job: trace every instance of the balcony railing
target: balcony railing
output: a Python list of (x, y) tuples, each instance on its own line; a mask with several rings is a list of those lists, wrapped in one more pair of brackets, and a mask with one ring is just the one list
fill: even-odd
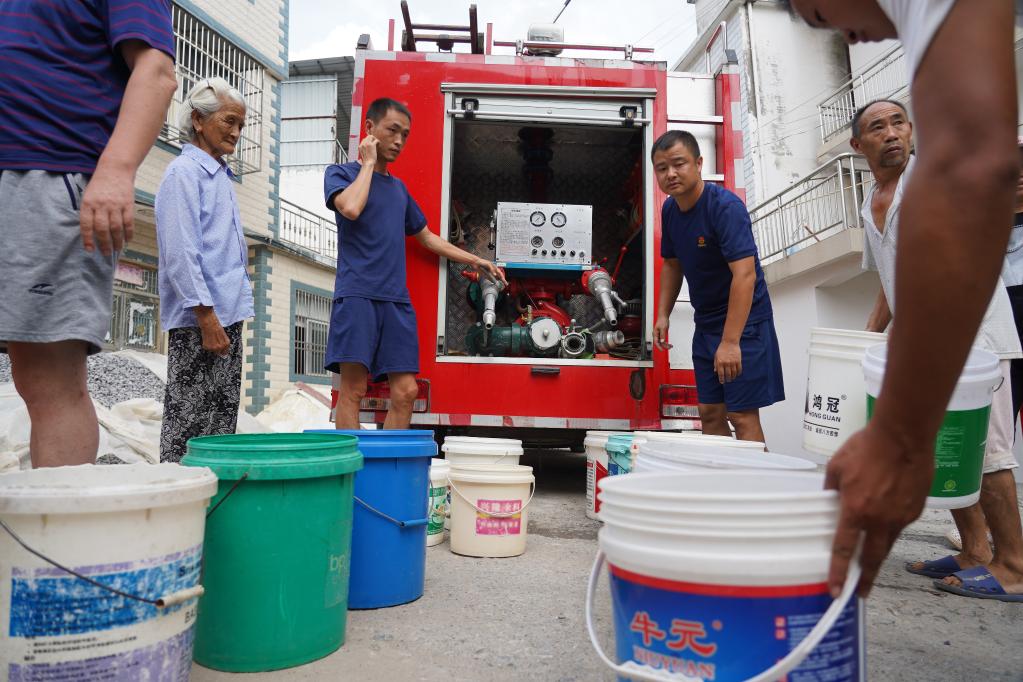
[(904, 94), (908, 87), (907, 82), (905, 56), (901, 45), (897, 45), (848, 81), (839, 89), (818, 105), (819, 120), (822, 138), (825, 143), (849, 127), (855, 111), (861, 106), (875, 99), (893, 98)]
[(281, 241), (308, 253), (321, 263), (336, 267), (337, 247), (337, 229), (335, 224), (331, 221), (288, 201), (281, 200), (279, 237)]
[(862, 157), (847, 152), (827, 162), (799, 181), (750, 210), (754, 236), (762, 264), (766, 265), (792, 254), (804, 247), (849, 228), (862, 228), (860, 206), (865, 195), (873, 183), (873, 175), (863, 167)]

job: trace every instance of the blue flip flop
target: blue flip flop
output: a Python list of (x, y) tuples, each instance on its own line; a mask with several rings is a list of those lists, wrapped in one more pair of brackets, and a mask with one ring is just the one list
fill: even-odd
[(961, 585), (950, 585), (938, 580), (934, 581), (934, 586), (941, 590), (962, 596), (975, 598), (995, 600), (1006, 602), (1016, 602), (1023, 603), (1023, 594), (1008, 594), (996, 578), (992, 575), (987, 567), (979, 566), (953, 573), (953, 575), (960, 579)]
[(954, 574), (959, 571), (963, 570), (953, 555), (949, 555), (942, 558), (930, 561), (924, 561), (922, 568), (914, 568), (913, 564), (918, 562), (907, 562), (905, 566), (906, 570), (911, 573), (932, 578), (944, 578)]

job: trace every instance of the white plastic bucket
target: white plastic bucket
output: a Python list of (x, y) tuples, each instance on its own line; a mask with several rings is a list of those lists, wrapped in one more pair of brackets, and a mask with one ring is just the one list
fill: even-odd
[(445, 459), (453, 466), (478, 465), (518, 465), (519, 459), (523, 453), (521, 440), (511, 439), (470, 437), (461, 436), (447, 436), (440, 450), (445, 453)]
[[(614, 508), (599, 534), (599, 550), (589, 581), (586, 614), (590, 638), (601, 659), (621, 676), (634, 680), (700, 680), (769, 682), (803, 669), (809, 679), (826, 679), (836, 682), (858, 682), (866, 679), (863, 605), (852, 596), (859, 579), (859, 560), (854, 560), (841, 598), (832, 602), (827, 589), (827, 577), (838, 510), (837, 493), (823, 490), (823, 475), (803, 472), (695, 471), (680, 474), (644, 473), (604, 479), (599, 493), (606, 510)], [(605, 558), (610, 567), (618, 665), (610, 660), (600, 648), (592, 617), (592, 603)], [(699, 521), (727, 516), (738, 523), (732, 528), (701, 527)], [(812, 519), (825, 509), (827, 518), (799, 528), (780, 523), (790, 518)], [(667, 504), (672, 511), (665, 512), (668, 523), (651, 523), (648, 513)]]
[(599, 502), (595, 494), (596, 484), (608, 474), (608, 459), (606, 449), (607, 440), (612, 435), (624, 435), (629, 432), (605, 431), (587, 431), (584, 443), (586, 458), (586, 516), (592, 519), (598, 520)]
[(448, 522), (448, 516), (450, 500), (450, 491), (448, 480), (450, 465), (445, 459), (433, 458), (430, 465), (429, 476), (428, 507), (427, 546), (434, 546), (442, 543), (446, 537), (446, 526)]
[(816, 470), (816, 465), (806, 459), (763, 451), (762, 444), (750, 441), (734, 441), (730, 444), (718, 443), (710, 445), (693, 442), (667, 442), (651, 441), (640, 446), (635, 468), (635, 472), (673, 472), (706, 469), (738, 469), (812, 471)]
[(449, 472), (449, 480), (452, 491), (450, 550), (457, 554), (478, 557), (509, 557), (521, 555), (526, 550), (528, 506), (532, 499), (535, 483), (531, 467), (519, 465), (453, 466)]
[[(998, 358), (991, 352), (974, 347), (970, 352), (946, 411), (935, 441), (935, 474), (927, 501), (927, 507), (939, 509), (954, 509), (970, 506), (979, 500), (985, 448), (993, 393), (1002, 381)], [(872, 346), (866, 353), (862, 364), (867, 390), (866, 412), (869, 420), (882, 384), (886, 363), (887, 345)]]
[(636, 431), (631, 433), (633, 437), (630, 447), (630, 463), (629, 470), (634, 472), (639, 446), (643, 443), (647, 442), (649, 432), (645, 431)]
[(111, 466), (84, 465), (13, 472), (0, 477), (0, 519), (26, 546), (89, 579), (120, 590), (121, 596), (73, 575), (30, 553), (9, 533), (0, 527), (0, 637), (0, 659), (5, 665), (3, 671), (13, 679), (47, 679), (56, 682), (99, 679), (155, 679), (184, 682), (189, 679), (197, 599), (202, 591), (199, 584), (206, 506), (217, 490), (217, 479), (209, 469), (165, 464), (135, 464)]
[(833, 455), (850, 435), (866, 425), (866, 406), (861, 397), (866, 390), (862, 367), (863, 358), (869, 347), (885, 342), (886, 334), (842, 329), (814, 328), (810, 332), (809, 359), (803, 426), (803, 447), (810, 452), (826, 456)]

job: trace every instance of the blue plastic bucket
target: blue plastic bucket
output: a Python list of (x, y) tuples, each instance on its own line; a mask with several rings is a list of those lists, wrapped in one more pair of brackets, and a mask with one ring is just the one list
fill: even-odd
[[(681, 473), (637, 473), (602, 480), (599, 493), (605, 508), (620, 507), (618, 514), (601, 518), (605, 523), (599, 534), (599, 552), (590, 578), (586, 608), (589, 633), (601, 660), (627, 680), (664, 680), (665, 671), (687, 681), (764, 682), (785, 679), (813, 682), (861, 682), (866, 678), (863, 607), (852, 595), (859, 578), (859, 562), (854, 561), (841, 597), (833, 602), (827, 588), (828, 565), (838, 514), (837, 493), (823, 489), (823, 475), (788, 471), (693, 471)], [(617, 664), (601, 651), (592, 616), (592, 602), (605, 557), (610, 567)], [(788, 519), (796, 516), (807, 519), (800, 528), (771, 524), (771, 518)], [(727, 527), (722, 522), (744, 516), (749, 522)], [(658, 509), (663, 518), (653, 519), (647, 510)]]
[(429, 469), (431, 460), (438, 453), (432, 430), (319, 430), (311, 432), (356, 435), (364, 460), (364, 468), (355, 475), (355, 497), (348, 606), (353, 610), (387, 607), (414, 601), (422, 596), (424, 590), (428, 510)]

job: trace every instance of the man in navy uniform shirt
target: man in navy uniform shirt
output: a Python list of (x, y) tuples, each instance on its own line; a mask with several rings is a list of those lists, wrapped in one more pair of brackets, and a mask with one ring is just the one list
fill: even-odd
[(749, 214), (739, 197), (715, 184), (705, 184), (702, 178), (702, 159), (696, 138), (688, 132), (675, 130), (663, 134), (653, 145), (652, 162), (660, 189), (669, 195), (662, 206), (661, 277), (654, 334), (657, 348), (667, 350), (669, 319), (685, 276), (695, 312), (695, 327), (692, 350), (703, 433), (730, 436), (729, 421), (739, 439), (765, 442), (758, 410), (784, 399), (782, 370), (771, 305), (753, 237)]

